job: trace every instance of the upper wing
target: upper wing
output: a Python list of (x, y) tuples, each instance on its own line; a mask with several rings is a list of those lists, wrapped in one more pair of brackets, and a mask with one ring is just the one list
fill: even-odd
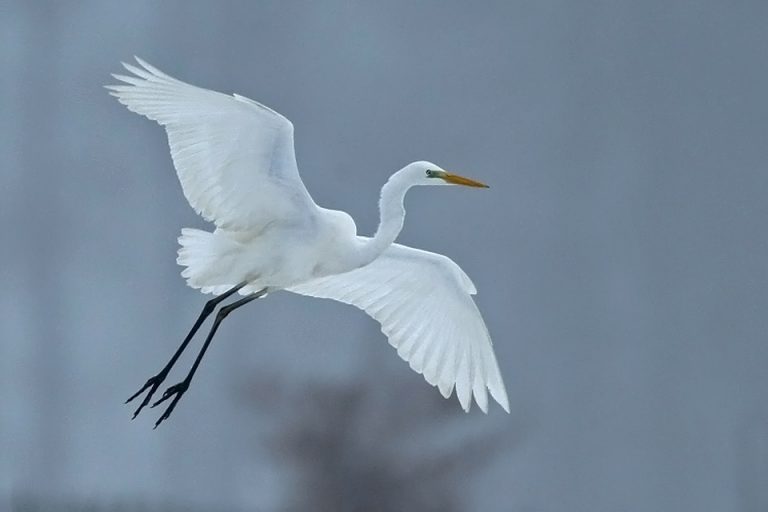
[(394, 244), (369, 265), (346, 273), (321, 278), (287, 289), (292, 292), (322, 298), (328, 298), (353, 305), (363, 310), (379, 322), (390, 343), (415, 371), (423, 374), (427, 382), (438, 387), (445, 398), (449, 397), (455, 385), (457, 396), (464, 410), (469, 411), (472, 393), (482, 411), (487, 412), (487, 388), (495, 400), (509, 413), (508, 399), (486, 326), (471, 296), (476, 290), (468, 277), (451, 259), (441, 255)]
[(185, 196), (192, 207), (207, 220), (212, 221), (219, 227), (237, 230), (256, 230), (275, 220), (287, 220), (316, 211), (316, 206), (300, 179), (295, 158), (292, 123), (280, 114), (254, 101), (236, 94), (232, 96), (190, 85), (169, 76), (136, 57), (141, 68), (123, 63), (124, 67), (136, 76), (112, 75), (126, 84), (106, 86), (116, 98), (130, 110), (156, 121), (166, 128), (172, 156)]

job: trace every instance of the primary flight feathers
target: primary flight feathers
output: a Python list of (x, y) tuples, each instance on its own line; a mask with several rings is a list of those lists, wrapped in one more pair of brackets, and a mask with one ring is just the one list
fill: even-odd
[(364, 311), (381, 324), (381, 329), (401, 358), (408, 362), (413, 370), (423, 375), (427, 383), (438, 387), (444, 397), (448, 399), (455, 385), (457, 396), (463, 408), (469, 410), (472, 395), (482, 411), (487, 412), (487, 388), (495, 400), (509, 413), (509, 406), (507, 396), (486, 326), (471, 296), (475, 291), (474, 285), (456, 263), (444, 256), (393, 243), (382, 255), (367, 266), (342, 274), (322, 278), (287, 289), (293, 292), (316, 297), (332, 299), (355, 306)]
[(191, 206), (207, 220), (223, 228), (243, 230), (257, 230), (276, 218), (284, 219), (304, 215), (305, 210), (316, 207), (299, 176), (294, 153), (293, 125), (284, 117), (267, 107), (239, 95), (229, 95), (197, 87), (175, 79), (137, 58), (140, 68), (123, 62), (124, 67), (136, 76), (112, 75), (127, 85), (106, 86), (116, 98), (130, 110), (156, 121), (166, 128), (172, 157), (185, 195)]

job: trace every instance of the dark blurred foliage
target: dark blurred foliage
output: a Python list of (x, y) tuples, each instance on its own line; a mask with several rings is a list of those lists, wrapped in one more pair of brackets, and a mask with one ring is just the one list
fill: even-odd
[[(366, 376), (351, 383), (306, 382), (297, 392), (304, 396), (278, 396), (274, 403), (298, 404), (294, 407), (280, 406), (273, 412), (263, 400), (263, 390), (254, 392), (255, 400), (247, 405), (265, 414), (279, 414), (279, 428), (272, 435), (270, 440), (275, 460), (290, 466), (295, 478), (288, 500), (287, 511), (392, 511), (415, 510), (448, 512), (466, 510), (466, 476), (492, 462), (506, 433), (490, 428), (476, 428), (457, 412), (455, 397), (445, 402), (433, 388), (414, 388), (411, 382), (397, 381), (392, 374), (386, 380), (387, 393), (379, 393), (374, 380), (383, 377), (372, 366)], [(261, 378), (251, 381), (252, 388), (260, 387)]]

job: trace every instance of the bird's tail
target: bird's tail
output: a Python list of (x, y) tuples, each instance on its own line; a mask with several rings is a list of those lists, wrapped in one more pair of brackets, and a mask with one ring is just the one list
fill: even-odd
[(223, 274), (232, 268), (238, 247), (238, 243), (220, 232), (210, 232), (189, 228), (183, 228), (178, 241), (181, 247), (178, 252), (177, 263), (185, 268), (181, 274), (186, 280), (188, 285), (205, 293), (222, 294), (236, 284), (227, 282), (229, 277)]

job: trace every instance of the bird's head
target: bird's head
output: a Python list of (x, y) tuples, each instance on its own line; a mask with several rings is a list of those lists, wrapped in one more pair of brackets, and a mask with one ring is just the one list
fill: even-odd
[(410, 164), (403, 170), (414, 185), (460, 185), (483, 188), (490, 188), (485, 184), (459, 175), (445, 170), (433, 163), (425, 161), (418, 161)]

